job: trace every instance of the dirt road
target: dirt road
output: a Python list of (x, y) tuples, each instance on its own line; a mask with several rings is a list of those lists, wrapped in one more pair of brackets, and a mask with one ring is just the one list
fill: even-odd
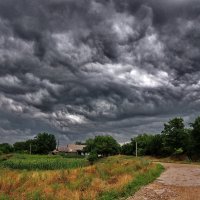
[(161, 163), (165, 168), (165, 170), (157, 180), (147, 186), (146, 186), (142, 188), (132, 197), (128, 198), (128, 200), (200, 200), (200, 165), (183, 164), (165, 163)]

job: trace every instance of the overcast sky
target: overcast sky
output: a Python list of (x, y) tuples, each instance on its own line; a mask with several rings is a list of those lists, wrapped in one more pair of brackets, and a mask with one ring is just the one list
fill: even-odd
[(120, 142), (125, 142), (135, 135), (142, 133), (159, 133), (163, 128), (163, 123), (172, 118), (178, 116), (184, 117), (186, 125), (199, 115), (200, 107), (200, 0), (195, 0), (0, 0), (0, 142), (13, 142), (32, 138), (39, 132), (47, 131), (56, 135), (62, 144), (78, 141), (101, 134), (109, 134), (113, 136)]

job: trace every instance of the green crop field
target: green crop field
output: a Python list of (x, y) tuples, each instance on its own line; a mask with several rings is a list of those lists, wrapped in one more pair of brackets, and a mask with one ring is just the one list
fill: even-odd
[(88, 161), (84, 158), (66, 158), (58, 155), (33, 155), (19, 154), (15, 154), (5, 157), (1, 158), (0, 166), (5, 168), (18, 169), (37, 170), (45, 170), (64, 169), (69, 169), (81, 167), (88, 165)]

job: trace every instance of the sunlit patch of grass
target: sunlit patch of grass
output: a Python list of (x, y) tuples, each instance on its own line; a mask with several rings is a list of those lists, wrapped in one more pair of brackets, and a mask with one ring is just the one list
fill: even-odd
[(151, 182), (157, 178), (161, 173), (164, 169), (161, 165), (157, 164), (155, 168), (151, 168), (145, 173), (138, 173), (138, 175), (131, 181), (127, 184), (125, 184), (122, 190), (112, 189), (114, 190), (107, 191), (101, 194), (98, 199), (101, 200), (114, 200), (119, 199), (123, 197), (127, 197), (133, 194), (143, 186)]
[[(138, 179), (138, 176), (148, 176), (150, 170), (157, 169), (155, 165), (143, 159), (125, 156), (113, 156), (106, 158), (100, 160), (91, 166), (81, 167), (74, 169), (46, 170), (39, 170), (35, 171), (31, 170), (19, 170), (1, 169), (0, 188), (0, 193), (5, 195), (11, 199), (45, 199), (49, 200), (53, 199), (88, 200), (94, 200), (99, 198), (106, 199), (115, 193), (114, 197), (119, 196), (127, 195), (129, 190), (135, 190), (129, 184)], [(144, 180), (142, 184), (146, 183)]]

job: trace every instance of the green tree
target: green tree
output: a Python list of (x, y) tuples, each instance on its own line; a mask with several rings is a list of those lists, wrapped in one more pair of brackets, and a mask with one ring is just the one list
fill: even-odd
[(89, 158), (87, 158), (91, 165), (92, 164), (97, 160), (98, 160), (98, 156), (96, 152), (90, 152), (89, 156), (87, 157)]
[(18, 142), (14, 143), (14, 150), (18, 152), (26, 152), (26, 153), (30, 152), (30, 148), (31, 149), (31, 153), (36, 154), (46, 154), (55, 149), (56, 147), (56, 140), (54, 135), (53, 134), (43, 133), (39, 133), (34, 139), (30, 139), (26, 141), (22, 142)]
[(35, 154), (36, 152), (37, 154), (37, 146), (36, 139), (30, 139), (30, 140), (19, 142), (17, 142), (13, 144), (14, 148), (14, 151), (24, 153), (29, 153), (31, 148), (31, 153)]
[(31, 151), (31, 154), (35, 154), (39, 152), (36, 151), (38, 150), (37, 141), (36, 139), (30, 139), (26, 141), (25, 142), (25, 149), (26, 147), (25, 151), (30, 153)]
[(192, 130), (191, 131), (191, 137), (190, 150), (191, 154), (195, 156), (196, 158), (200, 158), (200, 116), (198, 117), (197, 117), (193, 123), (191, 123)]
[(84, 151), (90, 153), (95, 151), (93, 150), (97, 149), (95, 148), (94, 139), (90, 138), (87, 140), (86, 141), (86, 148), (85, 146)]
[(54, 135), (53, 134), (49, 134), (44, 132), (45, 133), (40, 133), (36, 136), (34, 140), (35, 140), (35, 143), (34, 143), (36, 150), (35, 148), (35, 153), (42, 154), (48, 154), (48, 153), (56, 148), (56, 139)]
[(183, 149), (184, 152), (186, 149), (187, 134), (185, 130), (184, 122), (182, 118), (175, 118), (169, 121), (169, 122), (164, 124), (164, 129), (162, 132), (164, 139), (164, 147), (165, 151), (169, 153), (170, 154), (174, 153), (178, 149)]
[(121, 150), (121, 154), (126, 155), (133, 155), (135, 151), (135, 145), (134, 147), (133, 143), (127, 143), (123, 145), (122, 144)]
[(28, 150), (28, 148), (25, 141), (23, 142), (17, 142), (13, 144), (14, 148), (15, 151), (18, 152), (23, 152)]
[(13, 146), (7, 143), (4, 143), (0, 144), (0, 152), (5, 153), (5, 154), (13, 152), (14, 148), (13, 150)]
[(150, 149), (150, 145), (153, 138), (153, 135), (146, 134), (142, 134), (132, 139), (132, 143), (134, 147), (134, 151), (135, 150), (136, 142), (137, 142), (138, 151), (138, 155), (149, 155), (151, 154)]
[(163, 137), (163, 136), (159, 134), (154, 134), (156, 135), (153, 135), (148, 147), (149, 149), (150, 155), (155, 156), (164, 156), (167, 154), (164, 152)]
[(120, 146), (114, 138), (110, 136), (97, 136), (93, 139), (88, 139), (86, 142), (86, 144), (85, 151), (91, 153), (96, 153), (102, 155), (103, 157), (106, 156), (118, 154), (120, 151)]

